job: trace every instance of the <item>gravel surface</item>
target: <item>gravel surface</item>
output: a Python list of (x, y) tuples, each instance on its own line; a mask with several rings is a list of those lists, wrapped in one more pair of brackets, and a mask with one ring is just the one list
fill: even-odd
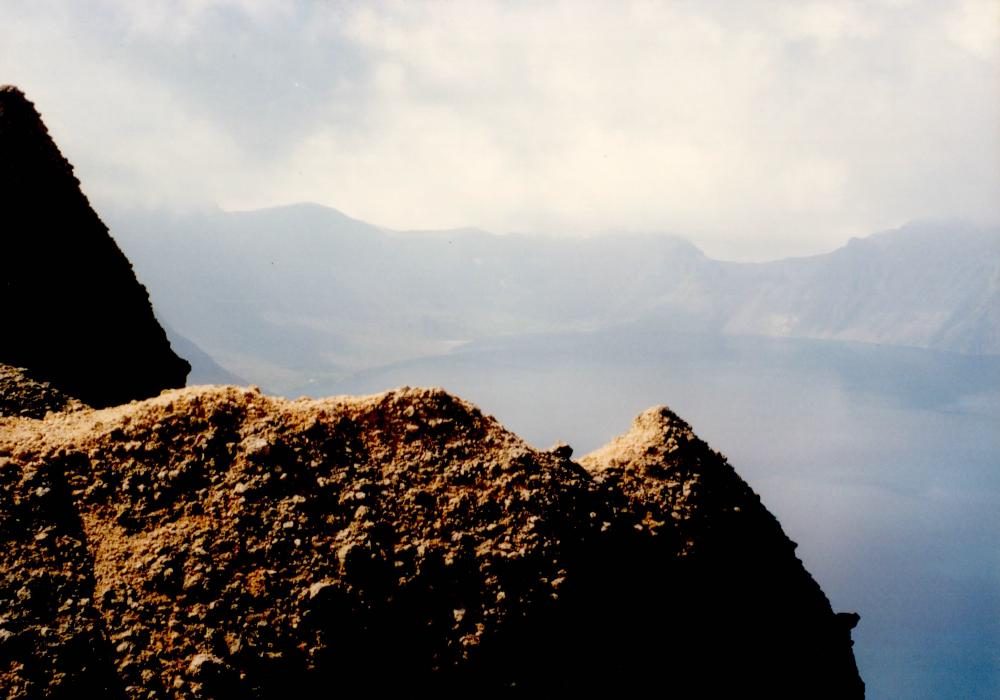
[(24, 368), (18, 368), (0, 364), (0, 416), (20, 416), (34, 418), (44, 418), (48, 411), (56, 412), (84, 408), (84, 404), (54, 388), (49, 383), (32, 379)]

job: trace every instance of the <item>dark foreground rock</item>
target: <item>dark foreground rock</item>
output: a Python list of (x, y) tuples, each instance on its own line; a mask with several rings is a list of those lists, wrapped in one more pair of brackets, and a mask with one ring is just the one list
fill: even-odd
[(33, 378), (47, 382), (92, 406), (107, 406), (156, 395), (163, 389), (183, 386), (190, 366), (172, 352), (164, 332), (154, 317), (146, 290), (138, 283), (128, 262), (81, 191), (72, 169), (53, 142), (33, 105), (15, 87), (0, 87), (0, 315), (0, 363), (26, 368)]
[(628, 434), (577, 463), (566, 447), (537, 452), (469, 404), (439, 391), (404, 389), (371, 397), (286, 401), (235, 388), (198, 387), (113, 409), (0, 420), (0, 544), (14, 554), (0, 563), (0, 698), (55, 696), (66, 689), (129, 698), (318, 698), (350, 693), (429, 692), (444, 694), (638, 693), (658, 697), (863, 697), (848, 632), (857, 617), (838, 616), (794, 554), (794, 547), (748, 486), (675, 415), (660, 407), (640, 416)]
[(0, 364), (0, 416), (18, 416), (36, 418), (43, 418), (47, 413), (80, 409), (86, 407), (83, 403), (72, 397), (66, 395), (53, 387), (48, 383), (35, 380), (28, 376), (26, 369)]

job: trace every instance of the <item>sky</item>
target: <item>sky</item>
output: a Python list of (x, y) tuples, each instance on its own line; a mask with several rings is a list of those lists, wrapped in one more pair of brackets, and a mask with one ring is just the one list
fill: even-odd
[(781, 0), (624, 2), (291, 2), (283, 0), (147, 0), (143, 2), (4, 0), (0, 4), (0, 83), (16, 83), (35, 103), (97, 208), (248, 209), (305, 201), (320, 203), (373, 223), (401, 229), (477, 226), (491, 231), (579, 235), (624, 232), (660, 232), (684, 236), (716, 258), (751, 260), (824, 252), (856, 237), (924, 218), (1000, 222), (1000, 0)]

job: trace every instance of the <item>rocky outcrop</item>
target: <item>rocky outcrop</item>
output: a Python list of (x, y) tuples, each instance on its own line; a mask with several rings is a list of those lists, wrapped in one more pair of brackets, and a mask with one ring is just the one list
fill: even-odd
[(369, 397), (287, 401), (232, 387), (196, 387), (121, 407), (0, 420), (0, 546), (13, 554), (0, 560), (0, 698), (86, 695), (137, 698), (320, 697), (349, 692), (519, 693), (637, 693), (665, 697), (863, 697), (848, 632), (857, 617), (838, 615), (794, 555), (794, 547), (746, 484), (675, 415), (660, 407), (641, 415), (629, 433), (577, 463), (566, 446), (538, 452), (471, 405), (438, 390), (403, 389)]
[(156, 395), (165, 388), (182, 387), (190, 366), (172, 352), (164, 332), (154, 317), (146, 291), (137, 281), (130, 265), (83, 194), (71, 167), (55, 146), (33, 105), (15, 87), (0, 87), (0, 244), (4, 248), (0, 260), (0, 362), (18, 367), (93, 406), (109, 406)]
[(35, 418), (43, 418), (47, 413), (80, 409), (86, 407), (80, 401), (64, 394), (47, 383), (37, 381), (29, 377), (24, 369), (0, 364), (0, 416), (19, 416)]
[(824, 593), (793, 553), (797, 545), (786, 537), (777, 521), (722, 456), (697, 437), (689, 425), (666, 407), (655, 407), (636, 417), (631, 430), (580, 461), (605, 491), (625, 497), (625, 509), (654, 536), (666, 534), (673, 542), (677, 564), (673, 584), (686, 604), (668, 612), (664, 626), (681, 624), (687, 631), (679, 652), (685, 666), (704, 666), (706, 659), (726, 659), (723, 687), (735, 691), (758, 683), (763, 696), (861, 698), (865, 691), (854, 662), (850, 632), (860, 619), (856, 613), (834, 614)]

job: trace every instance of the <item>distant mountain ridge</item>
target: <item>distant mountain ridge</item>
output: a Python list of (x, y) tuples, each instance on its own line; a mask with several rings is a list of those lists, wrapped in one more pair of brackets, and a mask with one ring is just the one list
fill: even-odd
[(928, 348), (971, 354), (1000, 354), (1000, 229), (953, 223), (920, 223), (856, 240), (828, 254), (763, 263), (738, 263), (712, 260), (683, 238), (649, 235), (622, 235), (575, 238), (492, 234), (476, 230), (399, 232), (368, 224), (319, 205), (303, 204), (246, 212), (209, 211), (184, 215), (132, 214), (115, 216), (114, 231), (151, 291), (163, 320), (232, 372), (282, 392), (308, 391), (309, 382), (422, 356), (441, 354), (468, 341), (527, 333), (597, 330), (625, 322), (654, 324), (677, 331), (843, 340)]
[(832, 339), (929, 348), (973, 354), (1000, 354), (1000, 231), (954, 225), (914, 224), (895, 230), (856, 240), (830, 254), (748, 266), (733, 271), (746, 295), (729, 316), (723, 330), (729, 333)]

